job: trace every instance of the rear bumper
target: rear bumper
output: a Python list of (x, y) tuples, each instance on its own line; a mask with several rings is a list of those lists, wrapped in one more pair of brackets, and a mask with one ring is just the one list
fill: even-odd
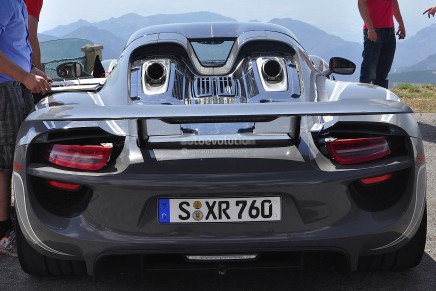
[[(67, 260), (86, 260), (88, 273), (93, 275), (95, 263), (99, 258), (113, 254), (235, 254), (306, 251), (331, 251), (346, 254), (352, 270), (356, 269), (359, 256), (388, 253), (405, 245), (418, 229), (424, 210), (426, 191), (425, 161), (417, 159), (423, 157), (422, 140), (410, 138), (410, 154), (386, 159), (353, 167), (336, 167), (317, 150), (309, 133), (301, 134), (301, 141), (298, 146), (248, 149), (242, 152), (218, 151), (214, 157), (211, 153), (193, 151), (193, 156), (183, 150), (148, 150), (138, 148), (134, 137), (127, 137), (123, 149), (113, 167), (105, 173), (85, 173), (58, 169), (48, 165), (26, 160), (27, 146), (17, 147), (15, 158), (24, 170), (14, 172), (13, 178), (18, 219), (25, 238), (37, 251), (49, 257)], [(158, 198), (187, 198), (256, 197), (260, 196), (280, 196), (282, 205), (282, 220), (277, 222), (159, 224), (158, 219)], [(358, 179), (382, 175), (387, 173), (407, 173), (399, 178), (405, 181), (403, 188), (393, 193), (396, 199), (386, 200), (381, 207), (370, 207), (357, 199), (352, 186)], [(53, 179), (71, 183), (81, 183), (90, 190), (90, 195), (77, 212), (60, 215), (54, 211), (58, 203), (67, 208), (73, 203), (82, 203), (70, 199), (71, 194), (54, 191), (50, 197), (55, 203), (48, 206), (40, 202), (46, 193), (32, 183), (32, 179)], [(389, 189), (395, 185), (389, 185), (365, 192), (372, 204), (376, 204), (386, 196)]]
[[(382, 211), (373, 212), (364, 210), (357, 205), (348, 190), (346, 179), (339, 180), (327, 178), (296, 183), (282, 177), (283, 173), (274, 175), (274, 180), (259, 179), (252, 175), (250, 183), (229, 183), (218, 187), (202, 179), (195, 185), (177, 185), (177, 180), (165, 178), (170, 187), (162, 188), (164, 181), (155, 179), (155, 184), (148, 181), (149, 187), (126, 185), (128, 179), (110, 182), (94, 191), (92, 198), (82, 214), (71, 217), (60, 217), (44, 209), (25, 189), (23, 181), (18, 173), (14, 173), (14, 182), (16, 194), (16, 206), (20, 225), (27, 240), (37, 251), (47, 256), (69, 260), (86, 260), (89, 275), (93, 274), (96, 262), (102, 257), (120, 254), (142, 254), (146, 255), (173, 254), (187, 255), (194, 254), (260, 254), (265, 253), (327, 251), (342, 253), (348, 258), (351, 271), (356, 269), (359, 256), (392, 252), (406, 244), (416, 231), (422, 218), (425, 200), (425, 164), (414, 171), (417, 183), (408, 189), (394, 205)], [(159, 224), (157, 220), (157, 199), (163, 197), (186, 197), (189, 192), (191, 197), (254, 196), (280, 195), (282, 199), (282, 222), (223, 223), (171, 224)]]

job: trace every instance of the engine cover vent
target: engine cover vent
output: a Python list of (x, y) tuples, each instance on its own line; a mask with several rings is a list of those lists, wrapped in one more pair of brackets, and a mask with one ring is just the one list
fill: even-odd
[(221, 96), (233, 97), (236, 96), (236, 85), (234, 80), (230, 77), (220, 77), (216, 79), (217, 85), (216, 91), (216, 95)]
[(230, 77), (202, 77), (194, 80), (193, 87), (193, 93), (194, 97), (210, 97), (214, 96), (225, 97), (236, 97), (237, 93), (236, 84), (234, 80)]
[(194, 80), (193, 89), (194, 93), (193, 91), (195, 97), (209, 97), (214, 95), (213, 81), (212, 78), (208, 77), (202, 77)]

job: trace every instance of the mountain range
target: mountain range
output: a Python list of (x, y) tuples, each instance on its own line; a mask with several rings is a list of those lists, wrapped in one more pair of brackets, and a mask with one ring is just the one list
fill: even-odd
[[(134, 13), (127, 14), (119, 17), (92, 23), (82, 20), (66, 25), (60, 25), (39, 35), (40, 42), (63, 38), (76, 38), (87, 39), (104, 46), (103, 59), (110, 59), (117, 58), (121, 52), (130, 35), (138, 29), (148, 26), (160, 24), (194, 22), (235, 21), (237, 20), (210, 12), (194, 12), (181, 14), (162, 14), (144, 17)], [(435, 23), (421, 30), (416, 35), (397, 42), (397, 49), (390, 77), (396, 82), (419, 83), (421, 77), (424, 83), (436, 84), (436, 27)], [(332, 56), (339, 56), (347, 58), (356, 63), (357, 69), (354, 75), (347, 77), (341, 77), (345, 80), (358, 81), (363, 44), (344, 40), (339, 37), (328, 33), (310, 24), (288, 18), (281, 19), (275, 18), (268, 22), (286, 27), (294, 33), (304, 48), (312, 55), (317, 55), (328, 61)]]

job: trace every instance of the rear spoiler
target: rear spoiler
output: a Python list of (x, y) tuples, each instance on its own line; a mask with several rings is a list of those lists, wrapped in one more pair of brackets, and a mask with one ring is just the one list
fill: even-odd
[(409, 106), (397, 101), (393, 101), (370, 99), (346, 99), (332, 102), (281, 102), (264, 104), (227, 104), (205, 105), (141, 105), (103, 106), (95, 105), (91, 106), (69, 105), (64, 105), (36, 110), (27, 117), (27, 121), (75, 121), (108, 120), (149, 119), (159, 119), (168, 123), (201, 123), (224, 122), (265, 121), (272, 120), (279, 117), (294, 116), (338, 116), (361, 115), (400, 114), (414, 113)]

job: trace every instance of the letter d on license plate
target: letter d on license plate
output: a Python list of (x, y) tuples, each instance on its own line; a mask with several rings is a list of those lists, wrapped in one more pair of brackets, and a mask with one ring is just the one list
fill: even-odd
[(213, 199), (206, 198), (184, 199), (158, 199), (158, 221), (161, 223), (178, 223), (215, 222), (243, 222), (266, 221), (281, 221), (281, 201), (280, 197), (272, 197), (225, 198)]

